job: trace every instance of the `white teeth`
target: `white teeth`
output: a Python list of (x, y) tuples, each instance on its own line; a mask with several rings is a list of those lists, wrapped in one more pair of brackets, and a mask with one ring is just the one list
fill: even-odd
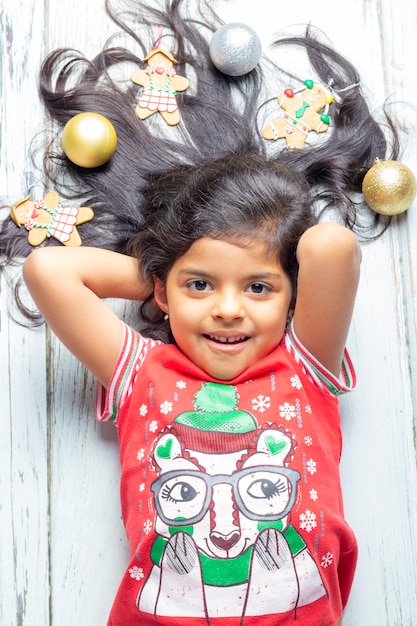
[(245, 336), (237, 337), (233, 337), (215, 336), (209, 335), (209, 339), (222, 343), (237, 343), (245, 340)]

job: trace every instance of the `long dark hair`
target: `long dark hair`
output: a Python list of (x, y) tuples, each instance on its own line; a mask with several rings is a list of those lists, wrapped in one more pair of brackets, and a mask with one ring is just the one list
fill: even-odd
[(150, 281), (153, 274), (164, 281), (175, 260), (184, 254), (196, 240), (205, 237), (227, 240), (245, 245), (256, 240), (262, 240), (265, 244), (267, 252), (276, 257), (292, 281), (295, 289), (297, 272), (295, 252), (299, 239), (304, 231), (315, 222), (310, 190), (304, 178), (287, 165), (278, 161), (267, 160), (254, 152), (224, 157), (195, 166), (184, 167), (182, 171), (160, 177), (147, 189), (142, 213), (144, 220), (143, 226), (130, 241), (127, 248), (128, 253), (138, 258), (144, 279)]
[[(91, 61), (75, 50), (57, 49), (45, 58), (40, 71), (40, 93), (54, 131), (44, 150), (43, 169), (45, 188), (58, 190), (63, 199), (92, 207), (95, 213), (94, 220), (78, 227), (84, 243), (134, 254), (140, 258), (143, 272), (165, 273), (174, 259), (161, 261), (164, 231), (178, 240), (177, 255), (200, 236), (243, 237), (256, 232), (277, 234), (276, 246), (282, 264), (296, 285), (295, 247), (302, 233), (322, 210), (332, 209), (343, 223), (358, 232), (375, 236), (375, 226), (386, 228), (390, 221), (373, 213), (366, 207), (360, 194), (363, 177), (375, 158), (397, 158), (399, 148), (396, 130), (387, 115), (381, 125), (373, 118), (360, 87), (360, 78), (355, 68), (309, 27), (302, 36), (277, 38), (273, 46), (293, 46), (305, 50), (312, 75), (336, 95), (330, 110), (330, 130), (302, 150), (287, 150), (284, 142), (265, 142), (260, 133), (278, 93), (268, 92), (268, 78), (273, 71), (275, 85), (301, 85), (306, 76), (300, 78), (264, 58), (254, 70), (241, 77), (226, 76), (216, 69), (210, 59), (209, 44), (212, 34), (222, 23), (206, 1), (167, 0), (163, 11), (136, 0), (118, 0), (117, 10), (106, 0), (106, 9), (114, 21), (130, 39), (132, 46), (107, 46)], [(171, 52), (177, 60), (176, 72), (190, 79), (190, 89), (176, 95), (181, 115), (180, 124), (169, 128), (158, 114), (142, 122), (134, 114), (140, 88), (129, 80), (130, 71), (147, 66), (143, 58), (157, 42), (158, 33), (162, 33), (161, 46)], [(86, 111), (102, 113), (114, 124), (118, 137), (118, 147), (110, 161), (97, 169), (80, 168), (67, 159), (60, 146), (60, 135), (64, 124), (75, 114)], [(32, 249), (27, 242), (27, 234), (6, 219), (0, 232), (0, 251), (7, 264), (17, 255), (26, 257)], [(157, 272), (153, 254), (162, 264)], [(50, 238), (47, 245), (59, 245)]]

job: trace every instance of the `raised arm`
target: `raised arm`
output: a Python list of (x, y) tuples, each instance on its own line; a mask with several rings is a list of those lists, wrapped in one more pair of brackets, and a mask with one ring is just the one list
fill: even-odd
[(117, 315), (101, 300), (107, 298), (121, 298), (140, 301), (149, 295), (151, 288), (140, 279), (137, 261), (130, 257), (105, 250), (85, 247), (79, 248), (50, 247), (34, 251), (25, 261), (23, 269), (24, 279), (36, 305), (53, 331), (66, 346), (97, 378), (103, 385), (107, 386), (121, 347), (123, 336), (122, 325)]
[(307, 230), (301, 238), (297, 250), (297, 258), (299, 265), (298, 287), (296, 305), (294, 315), (294, 327), (296, 335), (304, 346), (324, 367), (337, 376), (339, 375), (346, 340), (351, 320), (360, 274), (361, 250), (358, 241), (352, 232), (345, 227), (332, 223), (321, 223)]

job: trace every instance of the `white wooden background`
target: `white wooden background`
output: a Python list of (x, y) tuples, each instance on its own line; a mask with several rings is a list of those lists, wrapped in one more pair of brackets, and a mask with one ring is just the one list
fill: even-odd
[[(93, 380), (44, 328), (28, 331), (10, 320), (6, 312), (9, 293), (3, 282), (0, 344), (0, 626), (103, 626), (127, 558), (127, 548), (120, 517), (118, 491), (119, 469), (115, 429), (110, 425), (96, 425), (93, 414)], [(344, 450), (342, 468), (346, 514), (358, 537), (360, 553), (356, 578), (343, 626), (411, 626), (417, 624), (417, 453), (416, 430), (417, 400), (417, 201), (382, 239), (363, 248), (363, 273), (349, 343), (359, 379), (358, 390), (343, 402)], [(103, 0), (2, 0), (0, 7), (0, 192), (10, 203), (23, 196), (37, 180), (28, 157), (29, 141), (42, 122), (42, 110), (37, 97), (37, 71), (43, 55), (57, 46), (71, 45), (92, 56), (115, 29), (104, 13)], [(386, 98), (417, 103), (417, 3), (413, 0), (353, 0), (343, 3), (332, 0), (300, 0), (286, 3), (275, 0), (219, 0), (216, 5), (224, 19), (252, 24), (267, 46), (275, 29), (310, 21), (325, 32), (337, 48), (357, 65), (374, 107), (379, 107)], [(402, 160), (417, 173), (417, 151), (413, 135)], [(408, 126), (417, 126), (417, 113), (406, 111)]]

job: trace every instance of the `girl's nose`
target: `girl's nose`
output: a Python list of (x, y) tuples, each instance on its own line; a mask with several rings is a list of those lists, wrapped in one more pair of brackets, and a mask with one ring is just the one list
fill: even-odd
[(245, 316), (245, 312), (240, 294), (238, 294), (233, 291), (223, 291), (218, 294), (213, 310), (213, 315), (216, 317), (222, 318), (226, 320), (232, 320), (241, 318)]

